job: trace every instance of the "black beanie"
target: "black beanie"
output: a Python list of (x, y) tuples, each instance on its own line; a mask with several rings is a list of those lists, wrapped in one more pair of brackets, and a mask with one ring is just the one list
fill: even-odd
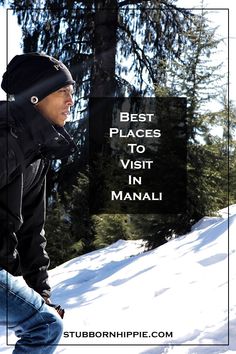
[(11, 60), (7, 67), (7, 71), (4, 73), (1, 87), (8, 95), (14, 95), (15, 99), (19, 98), (28, 100), (32, 103), (35, 104), (51, 93), (67, 85), (73, 84), (75, 83), (70, 72), (63, 63), (52, 57), (44, 54), (36, 53), (26, 53), (28, 54), (17, 55)]

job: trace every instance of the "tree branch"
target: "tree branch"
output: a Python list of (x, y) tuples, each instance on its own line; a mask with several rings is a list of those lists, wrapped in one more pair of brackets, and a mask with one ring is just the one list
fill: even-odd
[[(148, 71), (151, 77), (153, 82), (155, 83), (155, 78), (149, 60), (145, 54), (143, 49), (141, 48), (140, 47), (134, 39), (131, 32), (130, 31), (124, 24), (119, 24), (118, 27), (124, 31), (129, 37), (131, 41), (131, 44), (134, 50), (134, 52), (137, 56), (139, 61), (145, 66)], [(141, 52), (141, 56), (140, 54), (139, 52)]]
[(118, 4), (118, 8), (119, 8), (123, 6), (134, 4), (139, 4), (140, 2), (140, 4), (144, 1), (138, 0), (139, 1), (135, 0), (125, 0), (123, 1)]

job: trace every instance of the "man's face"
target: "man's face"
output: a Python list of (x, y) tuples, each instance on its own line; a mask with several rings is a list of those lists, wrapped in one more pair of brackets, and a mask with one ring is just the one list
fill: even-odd
[(70, 107), (74, 104), (72, 96), (73, 96), (73, 85), (68, 85), (50, 94), (40, 101), (36, 106), (42, 115), (53, 124), (57, 125), (62, 127), (69, 118), (70, 114)]

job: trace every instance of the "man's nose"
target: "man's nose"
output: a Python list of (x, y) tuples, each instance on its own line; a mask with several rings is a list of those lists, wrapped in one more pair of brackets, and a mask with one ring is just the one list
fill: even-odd
[(66, 99), (66, 104), (69, 106), (73, 106), (74, 105), (74, 101), (73, 96), (71, 93), (68, 93)]

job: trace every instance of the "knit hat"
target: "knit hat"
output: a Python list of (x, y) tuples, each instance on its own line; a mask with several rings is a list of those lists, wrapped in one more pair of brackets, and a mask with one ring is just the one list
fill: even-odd
[(4, 73), (1, 85), (2, 89), (9, 95), (14, 95), (15, 99), (24, 99), (28, 100), (33, 104), (35, 104), (51, 93), (67, 85), (73, 84), (75, 83), (70, 72), (64, 64), (51, 56), (39, 53), (26, 53), (28, 54), (17, 55), (11, 60), (7, 67), (7, 71)]

